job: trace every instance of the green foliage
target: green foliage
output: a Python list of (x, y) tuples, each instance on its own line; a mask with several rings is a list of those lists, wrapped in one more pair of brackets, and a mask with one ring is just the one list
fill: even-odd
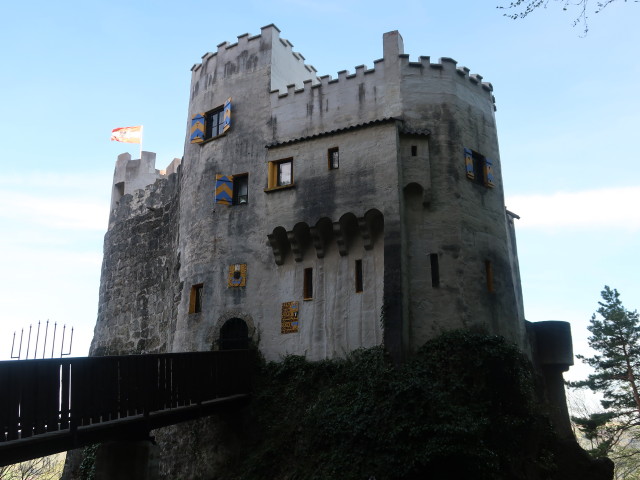
[(553, 441), (549, 423), (538, 407), (533, 374), (527, 359), (501, 338), (453, 331), (427, 343), (410, 361), (399, 367), (393, 366), (381, 348), (359, 350), (341, 360), (310, 362), (301, 357), (290, 356), (277, 363), (263, 364), (246, 420), (248, 438), (242, 456), (231, 460), (225, 470), (227, 478), (256, 480), (265, 479), (384, 479), (445, 478), (504, 479), (528, 478), (532, 471), (542, 474), (553, 469)]
[(95, 464), (96, 456), (99, 444), (93, 444), (83, 449), (82, 460), (79, 468), (80, 474), (80, 480), (95, 480)]
[(594, 373), (589, 375), (585, 381), (571, 382), (570, 386), (578, 388), (589, 387), (592, 391), (602, 393), (604, 399), (602, 403), (604, 408), (622, 415), (632, 413), (637, 417), (640, 412), (640, 397), (638, 393), (637, 376), (640, 372), (640, 320), (637, 311), (629, 311), (624, 308), (616, 290), (605, 286), (601, 293), (603, 300), (596, 312), (602, 319), (593, 314), (588, 329), (592, 335), (588, 338), (589, 346), (598, 353), (592, 357), (576, 356), (594, 369)]
[(616, 478), (637, 478), (640, 471), (640, 448), (638, 448), (640, 437), (640, 395), (638, 391), (638, 375), (640, 371), (640, 320), (637, 311), (626, 310), (621, 301), (618, 291), (606, 286), (601, 293), (602, 299), (596, 312), (592, 317), (588, 329), (591, 333), (588, 345), (598, 353), (590, 357), (576, 356), (593, 368), (594, 373), (590, 374), (586, 380), (568, 383), (572, 388), (588, 388), (601, 394), (603, 398), (601, 403), (605, 411), (571, 418), (591, 448), (587, 451), (594, 457), (598, 458), (607, 456), (613, 460), (616, 466)]
[(612, 421), (618, 415), (610, 412), (591, 413), (588, 417), (572, 417), (572, 420), (590, 446), (587, 450), (589, 454), (595, 458), (606, 457), (612, 450), (618, 437), (617, 433), (618, 429), (616, 425)]

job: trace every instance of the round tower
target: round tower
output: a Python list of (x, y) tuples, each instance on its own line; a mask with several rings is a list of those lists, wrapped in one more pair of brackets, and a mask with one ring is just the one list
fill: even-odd
[(513, 227), (513, 215), (505, 211), (502, 172), (500, 160), (491, 84), (483, 82), (480, 75), (469, 73), (469, 69), (457, 66), (454, 59), (441, 58), (439, 63), (431, 63), (429, 57), (420, 57), (419, 62), (410, 62), (408, 56), (400, 54), (400, 66), (403, 127), (400, 131), (399, 149), (402, 231), (402, 271), (404, 299), (404, 343), (414, 349), (443, 330), (456, 328), (477, 329), (504, 336), (524, 348), (524, 318)]

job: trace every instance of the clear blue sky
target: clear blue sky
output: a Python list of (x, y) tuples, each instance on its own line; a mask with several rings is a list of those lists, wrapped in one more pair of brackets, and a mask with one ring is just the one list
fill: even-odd
[(584, 39), (580, 27), (572, 28), (574, 11), (563, 12), (558, 2), (522, 21), (508, 20), (496, 7), (502, 0), (395, 1), (347, 0), (291, 0), (230, 2), (63, 0), (56, 2), (38, 0), (3, 4), (0, 28), (2, 71), (0, 78), (0, 251), (0, 358), (8, 358), (13, 331), (45, 319), (75, 327), (73, 354), (86, 354), (96, 318), (103, 235), (106, 230), (113, 168), (117, 155), (128, 150), (137, 158), (137, 146), (108, 141), (111, 128), (144, 124), (144, 149), (158, 153), (158, 169), (181, 156), (186, 130), (190, 67), (223, 41), (235, 42), (237, 35), (260, 33), (260, 27), (274, 22), (321, 76), (367, 64), (382, 56), (382, 33), (398, 29), (412, 61), (420, 55), (453, 58), (494, 85), (507, 207), (521, 216), (517, 228), (526, 315), (529, 320), (561, 319), (572, 322), (576, 352), (585, 352), (586, 327), (605, 283), (620, 290), (627, 308), (640, 308), (640, 212), (640, 187), (636, 143), (640, 112), (637, 23), (640, 18), (640, 4), (617, 2), (590, 19), (590, 31)]

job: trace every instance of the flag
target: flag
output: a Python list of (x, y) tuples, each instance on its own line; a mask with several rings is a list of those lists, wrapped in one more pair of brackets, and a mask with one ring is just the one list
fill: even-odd
[(116, 128), (112, 130), (111, 137), (111, 141), (116, 141), (128, 143), (136, 143), (141, 144), (142, 140), (142, 125), (138, 126)]

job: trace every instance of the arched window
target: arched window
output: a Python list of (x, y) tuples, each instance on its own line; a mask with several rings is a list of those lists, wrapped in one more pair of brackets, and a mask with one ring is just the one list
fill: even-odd
[(220, 330), (219, 345), (220, 350), (247, 349), (249, 345), (248, 328), (246, 322), (239, 318), (231, 318), (224, 323)]

